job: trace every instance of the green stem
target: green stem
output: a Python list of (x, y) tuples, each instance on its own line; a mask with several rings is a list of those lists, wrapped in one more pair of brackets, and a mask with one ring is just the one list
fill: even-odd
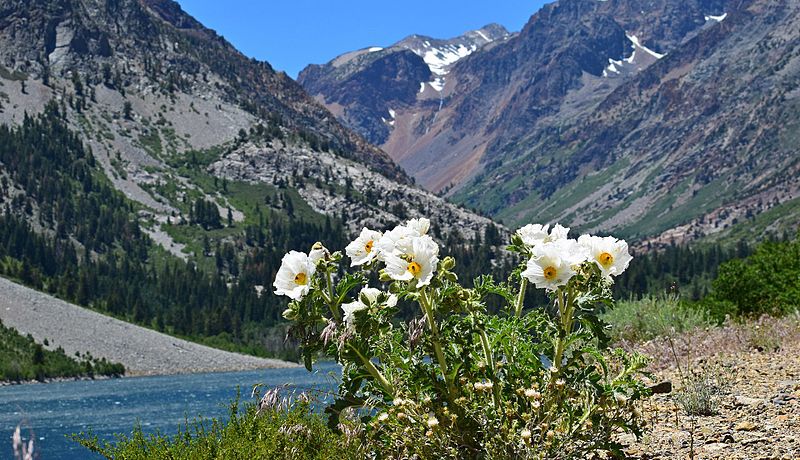
[(427, 296), (427, 291), (423, 288), (420, 292), (420, 304), (427, 321), (432, 334), (432, 342), (434, 350), (443, 378), (448, 389), (449, 396), (454, 396), (455, 390), (448, 376), (447, 366), (444, 354), (441, 346), (438, 328), (434, 320), (433, 313), (430, 301)]
[(327, 285), (329, 293), (329, 297), (328, 302), (331, 313), (333, 317), (336, 322), (341, 322), (341, 317), (338, 310), (338, 305), (337, 298), (333, 286), (332, 275), (330, 271), (327, 271), (326, 275)]
[(393, 396), (395, 392), (393, 387), (376, 366), (360, 352), (357, 348), (350, 344), (347, 345), (359, 356), (368, 372), (376, 379), (383, 388), (386, 393)]
[(528, 279), (524, 277), (521, 277), (520, 289), (515, 305), (515, 313), (516, 317), (521, 317), (522, 311), (523, 309), (524, 299), (528, 282)]
[(558, 298), (561, 329), (557, 341), (553, 365), (560, 371), (554, 374), (560, 373), (563, 354), (565, 350), (566, 339), (571, 333), (573, 322), (572, 316), (574, 308), (574, 298), (572, 288), (566, 293), (559, 289), (557, 294)]
[(493, 386), (492, 399), (493, 397), (493, 404), (496, 408), (500, 399), (499, 387), (494, 376), (495, 368), (495, 364), (491, 348), (488, 337), (484, 329), (480, 327), (479, 334), (487, 365), (491, 371), (491, 375)]

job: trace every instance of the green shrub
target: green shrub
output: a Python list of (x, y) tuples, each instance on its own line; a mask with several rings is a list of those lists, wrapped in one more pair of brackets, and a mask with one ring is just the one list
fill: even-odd
[[(291, 250), (283, 259), (274, 284), (277, 293), (293, 298), (283, 316), (292, 323), (290, 334), (302, 344), (302, 355), (309, 371), (321, 354), (343, 365), (336, 398), (326, 406), (327, 422), (312, 413), (307, 397), (281, 397), (282, 388), (269, 389), (256, 407), (250, 405), (242, 416), (232, 407), (229, 423), (193, 424), (174, 437), (146, 436), (139, 430), (112, 445), (84, 435), (80, 443), (110, 458), (230, 459), (259, 458), (301, 459), (396, 458), (431, 459), (441, 458), (520, 459), (618, 457), (623, 455), (615, 436), (621, 433), (641, 434), (644, 423), (635, 405), (650, 394), (640, 377), (647, 362), (643, 356), (609, 349), (605, 326), (596, 313), (613, 303), (611, 293), (613, 278), (623, 272), (631, 259), (626, 243), (611, 237), (567, 238), (568, 229), (528, 225), (515, 234), (509, 249), (521, 256), (520, 264), (506, 282), (497, 282), (487, 275), (476, 279), (472, 288), (463, 288), (454, 272), (456, 262), (452, 257), (438, 258), (438, 245), (428, 234), (428, 219), (414, 219), (384, 234), (366, 229), (345, 249), (354, 269), (347, 273), (342, 252), (330, 252), (317, 242), (308, 254)], [(527, 285), (547, 290), (548, 305), (525, 310)], [(500, 314), (489, 313), (488, 299), (501, 303)], [(406, 323), (401, 318), (401, 311), (417, 311), (417, 317)]]
[(797, 310), (800, 306), (800, 238), (786, 242), (763, 242), (752, 255), (744, 259), (738, 259), (727, 262), (720, 266), (718, 275), (712, 284), (712, 293), (703, 302), (719, 321), (723, 321), (725, 313), (734, 316), (758, 317), (764, 314), (779, 316)]
[(72, 438), (90, 450), (110, 459), (141, 460), (163, 459), (180, 460), (218, 459), (222, 460), (241, 459), (335, 460), (361, 459), (365, 456), (360, 450), (360, 443), (355, 436), (336, 433), (328, 428), (323, 417), (313, 413), (308, 402), (293, 405), (287, 412), (264, 407), (260, 414), (255, 404), (247, 404), (241, 412), (237, 401), (231, 405), (228, 422), (214, 420), (187, 422), (176, 436), (167, 436), (160, 434), (146, 435), (138, 425), (130, 436), (119, 436), (115, 443), (104, 441), (91, 434), (79, 434)]
[(601, 315), (602, 320), (612, 325), (612, 335), (617, 339), (638, 342), (666, 336), (675, 332), (679, 333), (710, 325), (706, 312), (701, 308), (683, 303), (675, 296), (666, 295), (662, 296), (655, 296), (651, 295), (638, 300), (621, 301)]

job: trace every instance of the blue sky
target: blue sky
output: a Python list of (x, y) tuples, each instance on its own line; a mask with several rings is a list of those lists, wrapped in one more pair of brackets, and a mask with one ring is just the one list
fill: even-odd
[(178, 0), (183, 9), (208, 27), (217, 31), (247, 56), (270, 62), (276, 69), (285, 71), (294, 78), (300, 70), (310, 63), (323, 63), (344, 52), (369, 46), (386, 46), (414, 33), (440, 38), (449, 38), (493, 22), (501, 24), (511, 31), (518, 31), (535, 11), (548, 2), (541, 0), (406, 0), (402, 1), (358, 0)]

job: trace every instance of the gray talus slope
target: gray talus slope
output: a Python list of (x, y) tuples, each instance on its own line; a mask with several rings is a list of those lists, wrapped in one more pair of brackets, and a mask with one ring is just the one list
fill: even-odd
[(51, 347), (62, 347), (68, 355), (89, 352), (96, 357), (101, 357), (124, 364), (129, 375), (138, 375), (213, 372), (267, 368), (290, 367), (296, 364), (280, 360), (259, 358), (219, 350), (182, 340), (88, 310), (0, 278), (0, 319), (7, 327), (12, 327), (24, 334), (31, 334), (39, 343), (48, 338)]

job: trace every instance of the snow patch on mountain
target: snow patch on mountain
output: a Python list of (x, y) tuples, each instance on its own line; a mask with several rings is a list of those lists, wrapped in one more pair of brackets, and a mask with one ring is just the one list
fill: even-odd
[(651, 55), (657, 59), (660, 59), (664, 57), (664, 55), (656, 52), (648, 48), (641, 44), (636, 36), (626, 34), (626, 37), (632, 42), (634, 49), (640, 49), (646, 52)]
[(723, 13), (722, 15), (717, 16), (711, 15), (707, 15), (705, 16), (705, 20), (706, 22), (711, 21), (721, 22), (726, 19), (727, 15), (727, 13)]
[(629, 75), (639, 71), (653, 62), (664, 57), (664, 55), (656, 52), (644, 46), (635, 35), (625, 34), (630, 41), (632, 50), (631, 55), (620, 60), (616, 60), (612, 58), (607, 59), (609, 64), (603, 71), (602, 76), (606, 78)]
[[(445, 77), (455, 63), (468, 56), (487, 44), (499, 40), (508, 38), (510, 34), (500, 26), (490, 25), (481, 29), (470, 31), (459, 37), (447, 40), (440, 40), (416, 35), (408, 37), (395, 45), (409, 50), (420, 56), (430, 69), (433, 75), (433, 80), (428, 83), (437, 91), (442, 91), (445, 83)], [(424, 87), (421, 87), (420, 92), (424, 92)]]
[(441, 76), (447, 75), (450, 66), (456, 62), (472, 53), (478, 48), (475, 44), (468, 47), (463, 45), (447, 45), (446, 47), (440, 48), (431, 48), (425, 51), (421, 56), (434, 74)]

